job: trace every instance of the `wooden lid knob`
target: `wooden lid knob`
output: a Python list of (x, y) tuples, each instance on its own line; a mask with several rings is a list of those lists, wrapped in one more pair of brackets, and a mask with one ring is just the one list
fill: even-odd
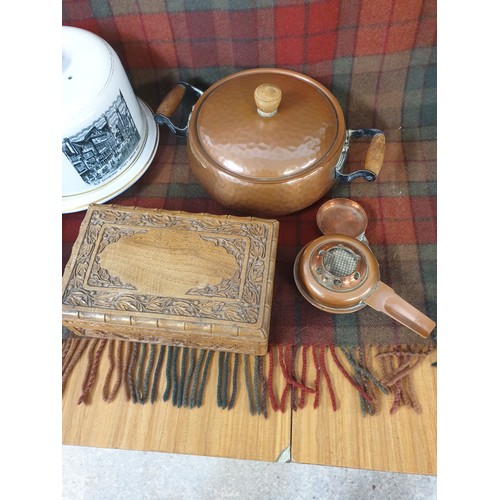
[(271, 117), (276, 114), (281, 100), (282, 93), (278, 86), (271, 84), (263, 84), (255, 89), (254, 95), (255, 101), (259, 115), (265, 117)]

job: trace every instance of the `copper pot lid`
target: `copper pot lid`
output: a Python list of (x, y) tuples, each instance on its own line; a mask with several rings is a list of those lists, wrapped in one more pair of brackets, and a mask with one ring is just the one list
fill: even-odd
[(282, 69), (254, 69), (240, 72), (224, 78), (209, 88), (198, 101), (193, 110), (189, 131), (189, 139), (195, 141), (206, 160), (215, 166), (235, 175), (265, 182), (282, 180), (305, 174), (323, 163), (332, 161), (339, 156), (345, 138), (346, 128), (343, 114), (338, 102), (328, 89), (316, 81), (302, 74)]

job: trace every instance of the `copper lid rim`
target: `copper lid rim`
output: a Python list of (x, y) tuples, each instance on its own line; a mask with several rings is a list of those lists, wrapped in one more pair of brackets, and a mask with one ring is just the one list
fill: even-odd
[[(189, 125), (188, 141), (192, 152), (200, 163), (207, 168), (213, 168), (231, 177), (259, 184), (268, 184), (285, 183), (305, 177), (326, 165), (333, 170), (336, 166), (346, 139), (347, 129), (343, 113), (339, 103), (331, 91), (319, 82), (304, 74), (291, 70), (279, 68), (255, 68), (237, 72), (222, 78), (205, 91), (193, 108), (192, 114)], [(276, 177), (260, 177), (234, 171), (222, 165), (206, 151), (198, 134), (198, 118), (203, 105), (213, 92), (227, 81), (242, 77), (261, 73), (264, 75), (268, 73), (286, 75), (299, 79), (313, 86), (324, 95), (331, 104), (337, 120), (337, 135), (324, 155), (309, 166), (305, 166), (302, 170), (289, 174), (280, 175)]]
[(368, 218), (365, 210), (359, 203), (349, 198), (339, 197), (335, 197), (323, 203), (319, 208), (316, 215), (316, 223), (321, 232), (326, 235), (330, 234), (328, 231), (328, 224), (331, 219), (335, 217), (335, 210), (350, 208), (352, 214), (355, 214), (356, 222), (359, 223), (359, 229), (356, 234), (345, 234), (356, 238), (365, 233), (368, 223)]
[[(200, 157), (196, 155), (201, 164), (209, 164), (210, 167), (224, 173), (233, 178), (236, 178), (258, 184), (275, 184), (286, 183), (298, 179), (302, 179), (324, 167), (325, 165), (333, 171), (338, 164), (331, 161), (337, 157), (337, 152), (342, 149), (340, 147), (334, 152), (329, 152), (327, 156), (323, 157), (320, 162), (315, 163), (303, 171), (288, 176), (272, 177), (255, 177), (234, 172), (226, 168), (221, 165), (207, 154)], [(195, 150), (192, 151), (196, 154)]]

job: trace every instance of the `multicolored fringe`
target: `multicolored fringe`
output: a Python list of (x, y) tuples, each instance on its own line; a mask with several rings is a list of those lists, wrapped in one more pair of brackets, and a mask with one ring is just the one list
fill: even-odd
[[(404, 405), (422, 412), (413, 388), (412, 375), (414, 368), (433, 350), (433, 346), (341, 347), (319, 345), (305, 345), (298, 356), (299, 347), (291, 345), (270, 346), (267, 357), (212, 351), (201, 349), (102, 339), (90, 339), (71, 336), (63, 340), (62, 363), (62, 391), (77, 363), (86, 356), (86, 369), (78, 404), (89, 404), (91, 393), (96, 384), (99, 364), (106, 347), (109, 366), (102, 387), (102, 399), (107, 402), (115, 401), (122, 387), (126, 399), (135, 404), (155, 403), (161, 399), (177, 407), (193, 408), (202, 406), (204, 393), (210, 374), (211, 363), (217, 363), (217, 407), (230, 410), (234, 407), (238, 388), (239, 370), (243, 370), (245, 388), (248, 398), (248, 407), (251, 414), (268, 417), (268, 403), (272, 410), (284, 412), (290, 407), (294, 411), (305, 408), (309, 393), (313, 398), (313, 409), (319, 406), (322, 376), (326, 384), (329, 399), (333, 412), (339, 408), (331, 376), (327, 367), (327, 357), (331, 357), (334, 364), (358, 393), (362, 415), (376, 415), (380, 413), (380, 397), (392, 394), (393, 402), (389, 413), (393, 414)], [(306, 380), (309, 363), (313, 363), (315, 377), (312, 385)], [(286, 384), (279, 394), (275, 386), (275, 378), (282, 376)], [(383, 377), (376, 378), (372, 364), (377, 359)], [(159, 388), (164, 384), (165, 388), (162, 394)]]

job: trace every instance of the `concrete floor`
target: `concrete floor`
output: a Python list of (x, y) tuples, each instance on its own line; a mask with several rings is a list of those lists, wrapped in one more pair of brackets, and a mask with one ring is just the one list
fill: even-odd
[(180, 499), (185, 500), (193, 499), (286, 500), (318, 499), (341, 500), (379, 499), (388, 500), (428, 500), (437, 498), (435, 476), (388, 473), (373, 471), (287, 463), (273, 463), (168, 454), (163, 453), (62, 446), (62, 459), (63, 499), (72, 500)]

